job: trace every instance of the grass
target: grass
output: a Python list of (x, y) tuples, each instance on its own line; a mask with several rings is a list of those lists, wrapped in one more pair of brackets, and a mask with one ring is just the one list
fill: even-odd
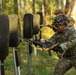
[[(48, 55), (48, 52), (41, 51), (37, 50), (37, 54), (36, 59), (34, 59), (35, 55), (34, 57), (34, 50), (30, 56), (31, 58), (31, 71), (28, 71), (28, 63), (27, 59), (28, 61), (27, 54), (27, 50), (28, 52), (27, 47), (27, 46), (25, 42), (22, 42), (19, 47), (20, 51), (20, 59), (21, 63), (20, 61), (21, 64), (20, 65), (21, 75), (28, 75), (28, 72), (31, 72), (31, 75), (53, 75), (54, 69), (56, 64), (58, 60), (59, 59), (53, 58), (54, 56), (53, 57)], [(5, 61), (5, 75), (15, 75), (14, 65), (13, 60), (12, 48), (9, 48), (9, 54)], [(76, 73), (73, 67), (72, 69), (68, 71), (65, 75), (76, 75)]]

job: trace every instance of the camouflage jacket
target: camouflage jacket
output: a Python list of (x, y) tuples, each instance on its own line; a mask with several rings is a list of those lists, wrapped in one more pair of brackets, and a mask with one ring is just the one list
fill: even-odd
[(66, 32), (61, 33), (57, 32), (49, 39), (46, 40), (46, 41), (51, 43), (54, 44), (59, 43), (60, 47), (64, 50), (65, 50), (65, 55), (64, 53), (63, 57), (76, 57), (76, 30), (72, 27), (67, 26), (66, 30), (64, 31)]
[(74, 28), (74, 23), (75, 23), (74, 19), (70, 16), (68, 16), (66, 15), (68, 22), (68, 26), (73, 26)]

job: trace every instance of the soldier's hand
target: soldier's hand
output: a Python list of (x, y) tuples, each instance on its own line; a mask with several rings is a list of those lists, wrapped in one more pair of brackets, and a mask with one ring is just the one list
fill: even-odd
[(62, 53), (65, 51), (63, 50), (62, 49), (59, 45), (56, 46), (52, 49), (57, 52)]

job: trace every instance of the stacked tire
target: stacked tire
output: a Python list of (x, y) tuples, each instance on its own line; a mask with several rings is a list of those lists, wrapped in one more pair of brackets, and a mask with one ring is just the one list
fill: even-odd
[(7, 15), (1, 14), (0, 15), (0, 60), (4, 60), (8, 55), (9, 53), (8, 48), (9, 50), (9, 19)]
[(17, 47), (18, 46), (20, 42), (19, 35), (19, 28), (18, 30), (19, 26), (18, 21), (18, 16), (16, 14), (12, 14), (10, 15), (9, 16), (9, 33), (10, 31), (9, 35), (10, 33), (9, 38), (9, 46), (12, 47)]
[(40, 30), (40, 26), (43, 22), (43, 18), (42, 13), (38, 12), (38, 13), (33, 15), (31, 14), (26, 14), (24, 15), (23, 24), (23, 37), (29, 39), (33, 37), (33, 35), (39, 34), (38, 33)]

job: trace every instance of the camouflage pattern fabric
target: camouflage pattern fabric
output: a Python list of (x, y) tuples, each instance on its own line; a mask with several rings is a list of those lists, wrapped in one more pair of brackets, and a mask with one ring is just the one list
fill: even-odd
[[(64, 32), (60, 33), (61, 32), (57, 32), (49, 39), (45, 41), (49, 42), (53, 44), (58, 43), (59, 43), (60, 47), (64, 50), (65, 50), (65, 52), (63, 56), (63, 58), (61, 58), (57, 65), (54, 73), (56, 73), (53, 75), (64, 75), (66, 71), (67, 71), (73, 66), (74, 66), (76, 70), (76, 31), (72, 26), (67, 26), (66, 30)], [(74, 58), (75, 60), (73, 60)]]
[(68, 58), (69, 59), (66, 58), (60, 59), (57, 65), (56, 66), (55, 70), (54, 75), (63, 75), (71, 68), (72, 68), (73, 65), (76, 70), (76, 57), (72, 59)]
[(68, 26), (73, 26), (74, 27), (75, 20), (70, 16), (66, 16), (68, 21), (67, 25), (68, 23)]
[[(69, 15), (64, 15), (67, 17), (68, 23), (67, 22), (68, 26), (73, 26), (74, 27), (75, 20)], [(58, 14), (63, 15), (63, 10), (61, 9), (56, 9), (54, 13), (56, 16)]]
[(45, 41), (49, 42), (53, 44), (58, 43), (59, 43), (60, 47), (64, 50), (66, 51), (64, 55), (64, 57), (75, 57), (76, 55), (76, 30), (72, 27), (67, 26), (66, 30), (62, 33), (57, 32), (49, 39)]

